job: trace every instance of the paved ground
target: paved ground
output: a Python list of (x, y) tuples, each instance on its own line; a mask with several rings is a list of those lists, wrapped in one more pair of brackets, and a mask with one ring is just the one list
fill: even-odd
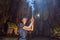
[[(0, 40), (19, 40), (16, 38), (10, 38), (6, 37), (8, 38), (5, 37), (4, 38), (0, 38)], [(47, 38), (33, 38), (35, 39), (31, 39), (34, 40), (50, 40)]]
[[(47, 37), (37, 37), (35, 38), (30, 39), (33, 40), (58, 40), (56, 39), (50, 39)], [(18, 40), (16, 36), (15, 38), (13, 37), (0, 37), (0, 40)]]

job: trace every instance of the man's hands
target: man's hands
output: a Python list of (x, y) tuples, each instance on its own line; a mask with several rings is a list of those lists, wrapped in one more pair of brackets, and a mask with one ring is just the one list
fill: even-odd
[(27, 28), (27, 26), (24, 26), (23, 29), (26, 30)]
[(34, 17), (32, 16), (30, 25), (28, 27), (26, 26), (23, 27), (24, 30), (30, 31), (34, 28), (33, 27), (32, 25), (34, 25)]
[(34, 17), (32, 15), (31, 22), (35, 23), (34, 22)]
[(23, 29), (29, 31), (31, 30), (31, 28), (26, 26), (24, 26)]

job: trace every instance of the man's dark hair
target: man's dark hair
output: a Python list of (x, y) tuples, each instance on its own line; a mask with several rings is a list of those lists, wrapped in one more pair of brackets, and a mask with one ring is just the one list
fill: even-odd
[(22, 20), (23, 18), (27, 18), (25, 17), (21, 17), (19, 21), (21, 22), (19, 23), (23, 23)]

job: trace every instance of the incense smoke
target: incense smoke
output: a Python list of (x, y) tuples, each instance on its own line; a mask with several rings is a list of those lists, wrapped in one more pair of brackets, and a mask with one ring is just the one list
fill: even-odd
[(32, 14), (34, 11), (34, 0), (26, 0), (27, 4), (28, 2), (29, 7), (33, 8), (32, 9)]

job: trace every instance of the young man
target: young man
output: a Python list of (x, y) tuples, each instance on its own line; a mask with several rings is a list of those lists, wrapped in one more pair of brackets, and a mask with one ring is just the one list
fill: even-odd
[(18, 40), (26, 40), (27, 32), (28, 31), (33, 31), (34, 26), (33, 28), (34, 18), (32, 17), (30, 25), (28, 26), (25, 25), (27, 21), (27, 18), (23, 18), (21, 21), (19, 29), (20, 31), (19, 35), (20, 33), (20, 35)]

